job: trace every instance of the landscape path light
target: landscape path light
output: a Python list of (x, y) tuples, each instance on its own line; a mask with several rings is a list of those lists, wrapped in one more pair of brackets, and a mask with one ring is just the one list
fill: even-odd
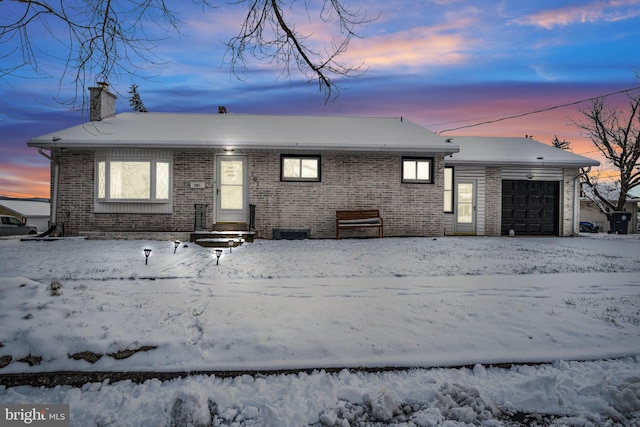
[(181, 242), (177, 240), (175, 241), (174, 242), (174, 254), (175, 254), (177, 249), (179, 246)]
[(150, 254), (153, 251), (149, 248), (146, 248), (142, 251), (144, 251), (145, 257), (145, 265), (149, 264), (148, 263), (148, 258)]
[(234, 244), (234, 241), (230, 239), (229, 241), (228, 239), (229, 250), (231, 251), (228, 253), (232, 253), (232, 248)]
[(220, 264), (219, 263), (219, 259), (222, 254), (222, 249), (216, 249), (215, 251), (217, 259), (216, 260), (216, 265)]

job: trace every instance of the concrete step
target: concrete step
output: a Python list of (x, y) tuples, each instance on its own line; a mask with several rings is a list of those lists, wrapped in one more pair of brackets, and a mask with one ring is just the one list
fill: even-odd
[(211, 247), (229, 247), (229, 241), (232, 241), (232, 247), (239, 246), (246, 242), (253, 242), (254, 238), (255, 232), (239, 230), (228, 230), (226, 231), (197, 231), (190, 234), (190, 241), (202, 246)]
[(246, 242), (241, 238), (228, 239), (226, 238), (198, 238), (194, 243), (202, 247), (219, 248), (225, 249), (226, 248), (231, 248), (239, 246)]
[(211, 231), (250, 231), (247, 222), (230, 222), (228, 223), (217, 223), (212, 225)]

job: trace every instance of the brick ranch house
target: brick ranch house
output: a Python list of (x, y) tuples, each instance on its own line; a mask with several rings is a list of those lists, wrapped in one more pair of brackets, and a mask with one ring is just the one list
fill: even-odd
[[(258, 238), (273, 238), (277, 230), (305, 230), (311, 238), (335, 238), (336, 209), (378, 209), (384, 221), (384, 236), (502, 235), (514, 228), (517, 234), (570, 235), (577, 232), (578, 168), (598, 165), (595, 161), (524, 138), (478, 138), (441, 136), (403, 118), (327, 117), (226, 114), (144, 113), (115, 113), (115, 97), (104, 84), (91, 89), (90, 122), (31, 139), (26, 143), (51, 160), (52, 222), (59, 224), (57, 232), (68, 236), (121, 237), (187, 240), (194, 230), (213, 230), (217, 224), (251, 224)], [(375, 236), (371, 229), (341, 231), (344, 236)]]

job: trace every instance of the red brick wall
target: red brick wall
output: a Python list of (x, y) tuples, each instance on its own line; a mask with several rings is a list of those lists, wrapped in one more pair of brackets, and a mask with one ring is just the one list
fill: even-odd
[[(313, 238), (335, 238), (335, 210), (367, 208), (379, 209), (384, 220), (386, 236), (443, 236), (443, 157), (434, 157), (434, 184), (401, 184), (401, 155), (390, 153), (366, 153), (334, 152), (322, 154), (322, 182), (280, 182), (280, 151), (253, 151), (249, 153), (249, 203), (256, 205), (256, 225), (259, 238), (271, 238), (273, 228), (309, 228)], [(215, 153), (210, 150), (187, 150), (173, 152), (173, 213), (160, 214), (138, 213), (94, 213), (95, 165), (94, 152), (88, 151), (55, 153), (54, 157), (60, 164), (60, 182), (58, 194), (58, 223), (64, 223), (65, 235), (77, 235), (87, 231), (174, 232), (192, 231), (194, 224), (194, 204), (208, 204), (207, 217), (209, 224), (214, 222), (214, 207)], [(191, 181), (205, 182), (206, 188), (193, 190), (190, 186)], [(351, 235), (376, 235), (373, 230), (355, 230)]]
[[(261, 153), (252, 153), (250, 157), (250, 203), (256, 204), (256, 224), (260, 237), (270, 238), (272, 228), (297, 228), (310, 229), (313, 238), (335, 238), (335, 211), (347, 209), (379, 209), (384, 220), (386, 236), (439, 236), (443, 234), (443, 205), (442, 158), (436, 158), (434, 165), (436, 179), (433, 184), (401, 184), (401, 154), (335, 152), (322, 154), (322, 182), (280, 182), (280, 152)], [(360, 230), (351, 231), (351, 235), (375, 235), (376, 230)]]

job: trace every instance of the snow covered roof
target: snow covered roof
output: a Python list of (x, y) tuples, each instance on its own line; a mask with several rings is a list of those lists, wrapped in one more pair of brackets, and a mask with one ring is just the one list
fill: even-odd
[[(599, 194), (604, 197), (608, 200), (615, 203), (617, 201), (620, 194), (620, 189), (616, 185), (612, 185), (608, 184), (599, 183), (595, 185), (597, 185)], [(584, 183), (581, 188), (583, 195), (580, 200), (592, 200), (596, 197), (595, 194), (594, 189)], [(640, 202), (640, 197), (633, 194), (627, 194), (626, 202)]]
[(0, 206), (4, 207), (22, 216), (29, 217), (35, 217), (39, 216), (46, 217), (50, 216), (50, 203), (48, 202), (32, 200), (10, 199), (0, 199)]
[(576, 167), (599, 166), (598, 161), (527, 138), (519, 137), (485, 137), (463, 136), (452, 136), (451, 139), (454, 144), (460, 147), (460, 152), (454, 154), (450, 157), (445, 157), (445, 164), (477, 164), (501, 166), (520, 165), (533, 166)]
[(291, 149), (424, 152), (451, 154), (458, 151), (457, 145), (446, 142), (447, 138), (430, 131), (409, 120), (398, 118), (252, 115), (246, 114), (139, 113), (121, 113), (113, 117), (68, 128), (31, 139), (26, 145), (48, 149), (65, 147), (72, 148), (146, 147), (187, 148), (211, 147), (249, 149)]

